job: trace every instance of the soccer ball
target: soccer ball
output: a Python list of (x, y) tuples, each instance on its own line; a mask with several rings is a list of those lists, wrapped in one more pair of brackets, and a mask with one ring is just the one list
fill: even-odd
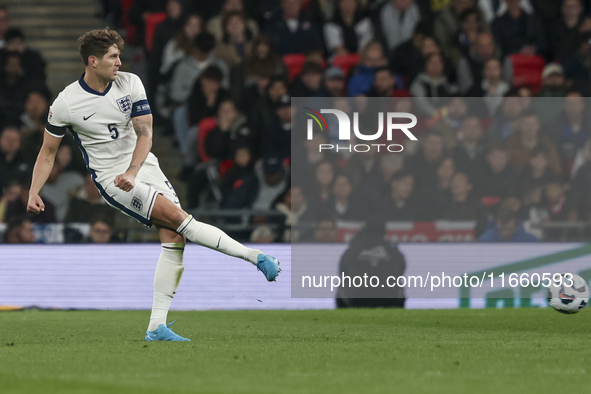
[[(567, 314), (571, 314), (579, 312), (582, 309), (587, 306), (590, 294), (589, 287), (586, 281), (581, 277), (579, 275), (567, 273), (561, 273), (562, 281), (557, 287), (557, 281), (552, 280), (550, 285), (548, 288), (547, 298), (550, 306), (559, 312)], [(572, 275), (572, 286), (569, 286), (570, 282), (570, 275)]]

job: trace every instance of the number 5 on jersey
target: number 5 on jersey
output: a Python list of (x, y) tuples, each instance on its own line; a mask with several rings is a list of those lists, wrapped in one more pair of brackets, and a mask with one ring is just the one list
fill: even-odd
[(116, 139), (118, 139), (119, 135), (118, 129), (114, 126), (116, 126), (116, 124), (108, 124), (108, 128), (111, 134), (111, 138), (115, 140)]

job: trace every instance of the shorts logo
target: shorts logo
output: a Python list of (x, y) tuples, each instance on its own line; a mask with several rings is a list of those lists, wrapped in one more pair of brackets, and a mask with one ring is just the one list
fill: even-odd
[(143, 202), (138, 198), (134, 196), (132, 199), (131, 204), (132, 207), (138, 211), (141, 211), (143, 207)]
[(132, 108), (132, 104), (130, 95), (127, 95), (127, 96), (120, 98), (116, 100), (120, 110), (124, 113), (128, 113), (131, 112)]
[(48, 122), (51, 122), (53, 115), (52, 111), (50, 110), (48, 114)]

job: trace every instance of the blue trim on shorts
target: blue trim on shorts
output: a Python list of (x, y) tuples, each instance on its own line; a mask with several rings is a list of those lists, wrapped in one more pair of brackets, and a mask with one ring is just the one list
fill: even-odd
[(94, 183), (100, 193), (105, 199), (108, 203), (122, 211), (138, 221), (143, 224), (150, 227), (152, 226), (152, 221), (132, 211), (123, 205), (118, 202), (105, 191), (101, 184), (96, 181), (97, 176), (95, 171), (89, 166), (89, 160), (88, 155), (82, 144), (80, 139), (76, 132), (71, 128), (73, 127), (68, 127), (73, 136), (76, 143), (80, 149), (82, 153), (84, 161)]

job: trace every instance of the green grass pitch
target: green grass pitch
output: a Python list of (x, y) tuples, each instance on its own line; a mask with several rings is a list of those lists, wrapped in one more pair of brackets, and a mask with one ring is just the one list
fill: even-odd
[(324, 393), (512, 393), (589, 392), (591, 381), (591, 311), (585, 310), (576, 315), (566, 316), (549, 309), (533, 309), (493, 310), (421, 310), (246, 311), (171, 312), (169, 318), (179, 320), (173, 327), (179, 334), (191, 338), (193, 342), (177, 343), (145, 343), (142, 338), (150, 312), (99, 311), (0, 312), (0, 393), (127, 393)]

